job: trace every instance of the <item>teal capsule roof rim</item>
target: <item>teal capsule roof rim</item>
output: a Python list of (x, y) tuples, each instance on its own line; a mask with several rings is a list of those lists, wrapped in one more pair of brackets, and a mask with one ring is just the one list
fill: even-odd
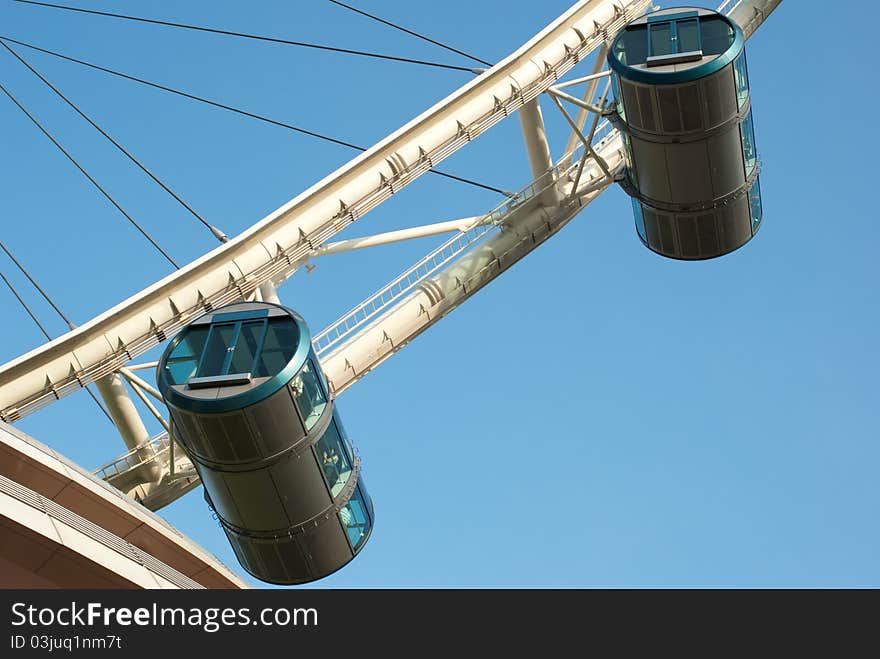
[(618, 33), (608, 51), (607, 60), (611, 69), (624, 79), (635, 82), (654, 85), (663, 84), (678, 84), (695, 81), (713, 74), (721, 70), (735, 60), (745, 48), (745, 37), (739, 25), (728, 17), (720, 13), (716, 13), (734, 29), (734, 41), (727, 50), (719, 55), (714, 59), (695, 67), (681, 71), (669, 72), (652, 71), (648, 69), (636, 69), (620, 62), (615, 53), (615, 46), (625, 31), (626, 27)]
[[(181, 340), (189, 326), (183, 330), (169, 343), (158, 362), (157, 371), (157, 382), (160, 393), (168, 404), (187, 412), (210, 414), (230, 412), (242, 409), (265, 400), (287, 386), (300, 370), (312, 354), (311, 335), (305, 320), (293, 310), (285, 306), (273, 303), (264, 302), (260, 304), (270, 305), (283, 310), (292, 318), (299, 332), (298, 344), (294, 355), (284, 368), (266, 381), (248, 390), (235, 395), (220, 399), (206, 399), (189, 397), (184, 392), (174, 388), (166, 379), (164, 366), (168, 357)], [(215, 315), (222, 312), (224, 306), (211, 312)], [(321, 368), (315, 356), (315, 368)]]

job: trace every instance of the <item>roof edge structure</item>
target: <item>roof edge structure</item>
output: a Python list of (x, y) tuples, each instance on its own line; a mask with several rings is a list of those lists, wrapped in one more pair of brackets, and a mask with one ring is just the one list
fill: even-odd
[[(113, 587), (151, 588), (248, 588), (247, 584), (214, 556), (175, 529), (163, 519), (61, 455), (10, 425), (0, 422), (0, 541), (5, 546), (21, 546), (22, 552), (5, 552), (0, 580), (5, 587), (76, 587), (58, 579), (73, 577), (53, 568), (60, 564), (74, 564), (95, 574), (98, 582)], [(17, 583), (5, 583), (13, 574)], [(41, 555), (42, 561), (34, 562)]]

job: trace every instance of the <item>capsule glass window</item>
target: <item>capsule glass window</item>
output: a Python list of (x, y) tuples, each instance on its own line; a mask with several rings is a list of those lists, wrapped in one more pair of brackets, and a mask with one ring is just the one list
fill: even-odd
[(252, 373), (255, 359), (263, 342), (267, 324), (264, 319), (243, 322), (240, 327), (227, 373)]
[(342, 439), (343, 445), (347, 454), (353, 463), (354, 460), (354, 451), (350, 439), (342, 421), (338, 416), (334, 416), (334, 423)]
[(752, 228), (753, 233), (756, 231), (760, 224), (762, 219), (762, 203), (759, 180), (757, 178), (749, 193), (749, 203), (751, 216)]
[(733, 71), (736, 78), (736, 98), (738, 107), (741, 111), (749, 97), (749, 72), (746, 63), (746, 51), (743, 51), (737, 59), (733, 66)]
[(636, 169), (635, 161), (632, 149), (632, 145), (628, 133), (623, 132), (623, 138), (627, 162), (626, 172), (631, 184), (638, 189), (638, 173)]
[(290, 386), (307, 431), (311, 429), (320, 417), (327, 404), (326, 398), (315, 372), (315, 368), (309, 359), (304, 365), (298, 374), (291, 382)]
[(658, 57), (672, 54), (676, 52), (675, 48), (673, 26), (672, 22), (661, 22), (649, 24), (649, 46), (648, 57)]
[(615, 54), (622, 63), (631, 66), (645, 63), (648, 55), (647, 32), (647, 28), (645, 25), (629, 26), (620, 37), (615, 41)]
[(676, 31), (676, 42), (677, 52), (684, 53), (696, 52), (701, 50), (699, 23), (697, 18), (692, 19), (676, 21), (675, 27)]
[(727, 51), (733, 43), (735, 38), (735, 34), (733, 29), (721, 16), (710, 16), (701, 18), (700, 22), (701, 44), (701, 48), (704, 56), (721, 54)]
[(643, 213), (641, 203), (636, 197), (631, 198), (635, 222), (637, 231), (642, 241), (647, 242)]
[(254, 367), (253, 377), (265, 377), (272, 376), (280, 372), (292, 359), (299, 342), (299, 333), (293, 320), (286, 318), (269, 318), (262, 347)]
[(205, 350), (197, 372), (198, 377), (220, 376), (226, 373), (227, 359), (231, 359), (231, 354), (234, 349), (235, 338), (237, 331), (236, 323), (212, 325), (210, 329)]
[(757, 156), (755, 144), (752, 115), (750, 110), (740, 126), (746, 178), (748, 178), (753, 172), (757, 162)]
[(184, 383), (195, 374), (209, 333), (209, 328), (205, 326), (190, 328), (172, 351), (165, 363), (165, 371), (169, 381), (173, 384), (179, 385)]
[(197, 375), (201, 377), (212, 377), (233, 374), (253, 374), (255, 359), (259, 352), (266, 333), (266, 322), (263, 318), (233, 323), (227, 323), (212, 325), (207, 338), (207, 344), (201, 359)]
[(623, 121), (626, 121), (626, 115), (624, 107), (623, 98), (619, 78), (617, 74), (612, 74), (611, 77), (613, 90), (617, 112)]
[(351, 456), (345, 445), (335, 419), (327, 428), (322, 438), (314, 445), (317, 456), (332, 496), (334, 498), (341, 492), (351, 475), (353, 469)]
[(627, 161), (627, 165), (633, 169), (635, 161), (634, 160), (631, 142), (628, 133), (623, 133), (623, 139), (625, 154)]
[(346, 531), (348, 538), (353, 550), (357, 550), (366, 538), (370, 529), (370, 518), (359, 487), (357, 487), (348, 503), (339, 510), (339, 517)]

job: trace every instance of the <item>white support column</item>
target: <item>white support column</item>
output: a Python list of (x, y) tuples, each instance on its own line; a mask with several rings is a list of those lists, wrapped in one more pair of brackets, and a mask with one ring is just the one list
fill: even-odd
[(126, 388), (122, 378), (117, 372), (94, 381), (111, 417), (128, 449), (132, 450), (141, 447), (134, 454), (134, 460), (144, 463), (140, 469), (140, 484), (126, 494), (140, 500), (149, 493), (162, 478), (161, 466), (150, 460), (154, 453), (149, 434)]
[(258, 290), (259, 290), (262, 301), (268, 302), (276, 304), (281, 304), (280, 300), (278, 296), (276, 287), (271, 281), (267, 281), (259, 286)]
[[(522, 106), (518, 113), (533, 179), (538, 188), (548, 187), (552, 182), (552, 170), (553, 165), (545, 126), (537, 98)], [(545, 206), (555, 206), (558, 202), (558, 196), (555, 188), (550, 187), (539, 195), (539, 203)]]
[(96, 385), (112, 419), (128, 449), (133, 449), (149, 441), (150, 437), (148, 432), (128, 393), (122, 378), (117, 372), (96, 380)]

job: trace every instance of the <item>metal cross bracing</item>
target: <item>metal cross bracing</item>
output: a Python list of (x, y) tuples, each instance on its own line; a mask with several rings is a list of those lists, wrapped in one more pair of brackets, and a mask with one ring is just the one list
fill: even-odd
[[(623, 142), (617, 130), (603, 118), (610, 81), (602, 68), (605, 50), (618, 29), (651, 6), (647, 0), (582, 0), (516, 52), (237, 237), (72, 332), (0, 368), (0, 417), (11, 422), (91, 382), (119, 372), (166, 430), (96, 472), (156, 510), (198, 485), (198, 477), (178, 443), (169, 439), (174, 430), (147, 397), (159, 394), (123, 365), (165, 340), (204, 311), (241, 299), (273, 299), (275, 286), (315, 258), (340, 251), (449, 231), (455, 235), (315, 336), (313, 343), (331, 388), (338, 395), (554, 234), (613, 183), (624, 164)], [(329, 239), (499, 121), (518, 110), (534, 181), (491, 211), (478, 217), (330, 244)], [(552, 162), (537, 97), (545, 91), (572, 129), (563, 156)], [(742, 0), (721, 5), (753, 32), (780, 0)], [(565, 82), (562, 75), (596, 49), (600, 49), (593, 73)], [(580, 98), (567, 92), (578, 84), (586, 87)], [(564, 104), (575, 107), (573, 117)]]
[[(329, 354), (330, 349), (388, 309), (393, 304), (487, 235), (490, 231), (500, 228), (513, 212), (531, 200), (544, 189), (532, 182), (529, 186), (512, 196), (453, 236), (385, 286), (345, 314), (312, 339), (318, 356)], [(603, 145), (613, 136), (610, 123), (604, 119), (597, 134), (601, 137), (597, 141), (597, 146)], [(549, 172), (555, 183), (571, 173), (571, 167), (564, 167), (564, 159)]]

